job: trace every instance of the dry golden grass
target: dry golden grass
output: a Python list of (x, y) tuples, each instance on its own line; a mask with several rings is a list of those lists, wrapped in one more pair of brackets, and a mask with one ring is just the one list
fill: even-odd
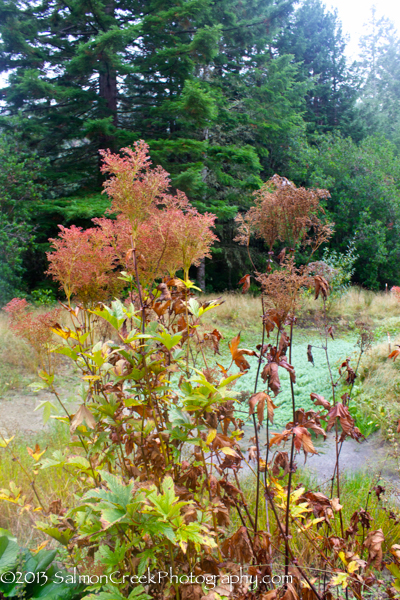
[[(332, 317), (344, 320), (353, 320), (357, 318), (368, 318), (372, 320), (376, 323), (392, 318), (400, 320), (400, 302), (392, 293), (376, 292), (356, 287), (352, 287), (340, 297), (332, 298), (328, 298), (327, 305), (328, 314)], [(322, 309), (322, 300), (315, 301), (312, 295), (308, 294), (304, 296), (301, 311), (304, 314), (315, 314)]]
[[(214, 310), (205, 314), (205, 322), (215, 324), (219, 322), (228, 325), (234, 325), (239, 327), (250, 327), (248, 326), (260, 327), (262, 312), (260, 297), (256, 297), (249, 295), (243, 295), (239, 293), (224, 293), (221, 297), (223, 304)], [(217, 294), (208, 295), (202, 296), (201, 300), (212, 300), (217, 298)]]
[[(35, 460), (28, 454), (27, 447), (35, 448), (36, 442), (43, 451), (47, 448), (45, 456), (50, 457), (55, 450), (65, 448), (70, 441), (69, 430), (60, 424), (54, 423), (50, 431), (37, 433), (28, 437), (18, 434), (11, 442), (8, 449), (0, 449), (0, 489), (9, 489), (10, 482), (14, 482), (17, 487), (21, 488), (22, 492), (27, 498), (27, 504), (31, 504), (32, 508), (36, 507), (38, 503), (31, 485), (31, 481), (35, 480), (35, 488), (46, 510), (52, 501), (61, 499), (63, 506), (73, 506), (73, 495), (76, 485), (76, 481), (67, 470), (60, 467), (51, 467), (50, 469), (34, 471)], [(33, 548), (49, 537), (35, 528), (35, 522), (42, 520), (41, 511), (23, 510), (17, 505), (4, 501), (0, 501), (0, 527), (10, 529), (22, 545)]]
[[(392, 293), (374, 292), (356, 287), (352, 287), (340, 297), (328, 299), (327, 308), (329, 317), (341, 321), (344, 326), (357, 319), (364, 319), (372, 321), (376, 325), (390, 320), (400, 327), (400, 303)], [(262, 312), (260, 297), (238, 293), (225, 293), (220, 297), (224, 302), (220, 307), (206, 314), (205, 320), (211, 323), (219, 321), (226, 324), (235, 324), (241, 326), (250, 326), (259, 327)], [(313, 293), (308, 292), (303, 295), (299, 309), (300, 318), (314, 318), (322, 311), (322, 299), (315, 300)], [(202, 299), (209, 300), (216, 298), (217, 294), (202, 295)]]
[(18, 389), (28, 381), (34, 374), (37, 370), (38, 364), (33, 350), (22, 340), (15, 337), (9, 326), (7, 316), (0, 313), (0, 347), (2, 359), (0, 363), (0, 396), (10, 389)]
[[(362, 401), (369, 404), (371, 414), (378, 423), (384, 433), (388, 433), (390, 429), (396, 429), (400, 414), (400, 359), (394, 360), (389, 358), (389, 347), (387, 341), (373, 346), (364, 356), (359, 369), (359, 385), (361, 384), (361, 391), (360, 396)], [(400, 344), (400, 335), (391, 342), (391, 350), (393, 350), (396, 344)]]

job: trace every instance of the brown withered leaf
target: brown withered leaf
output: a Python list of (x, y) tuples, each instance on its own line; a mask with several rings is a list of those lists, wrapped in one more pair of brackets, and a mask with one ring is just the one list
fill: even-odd
[(212, 342), (214, 351), (214, 355), (216, 354), (220, 354), (219, 349), (219, 341), (224, 338), (218, 329), (214, 329), (211, 333), (206, 332), (203, 336), (204, 340), (209, 340)]
[(384, 541), (384, 536), (381, 528), (377, 530), (369, 532), (366, 537), (364, 544), (368, 551), (368, 557), (367, 566), (373, 565), (380, 570), (382, 569), (382, 558), (383, 554), (382, 549), (382, 545)]
[[(287, 452), (280, 451), (276, 453), (273, 463), (272, 469), (272, 473), (274, 477), (281, 478), (287, 475), (290, 471), (290, 465), (289, 456)], [(279, 477), (280, 469), (283, 469), (283, 474)]]
[(93, 415), (87, 407), (84, 404), (79, 407), (70, 424), (70, 433), (74, 433), (78, 426), (85, 421), (87, 426), (91, 429), (95, 429), (96, 425), (96, 422)]
[(264, 411), (266, 402), (267, 394), (264, 392), (259, 392), (252, 395), (249, 400), (249, 416), (253, 415), (255, 411), (255, 407), (257, 406), (257, 415), (259, 424), (262, 425), (264, 418)]
[(280, 264), (285, 260), (286, 254), (286, 247), (284, 247), (277, 256), (277, 258)]
[(173, 278), (168, 280), (167, 279), (166, 283), (168, 287), (176, 287), (178, 291), (182, 291), (185, 290), (186, 287), (184, 282), (178, 278)]
[(334, 339), (334, 330), (332, 326), (329, 326), (327, 331), (330, 336), (332, 339), (333, 341)]
[(289, 338), (287, 334), (284, 330), (282, 330), (281, 335), (279, 342), (279, 351), (280, 355), (285, 355), (289, 346), (290, 346), (290, 342)]
[(180, 591), (180, 596), (181, 600), (201, 600), (204, 594), (201, 585), (197, 584), (181, 584), (179, 591)]
[[(233, 587), (229, 584), (220, 584), (210, 590), (207, 594), (202, 596), (201, 600), (218, 600), (222, 597), (225, 598), (230, 598), (233, 593)], [(219, 575), (219, 570), (218, 573)]]
[(162, 292), (161, 293), (161, 294), (157, 299), (159, 302), (169, 300), (171, 300), (171, 294), (166, 283), (160, 283), (157, 287), (156, 289)]
[(357, 376), (350, 364), (350, 358), (347, 358), (341, 365), (339, 369), (339, 374), (342, 375), (342, 369), (345, 368), (346, 370), (346, 377), (345, 382), (346, 380), (347, 385), (352, 385), (354, 382)]
[(400, 348), (399, 348), (395, 350), (394, 350), (389, 354), (388, 358), (393, 358), (394, 362), (396, 359), (400, 354)]
[(310, 508), (312, 508), (313, 513), (316, 518), (324, 518), (328, 524), (333, 515), (332, 505), (330, 499), (322, 493), (309, 491), (303, 494), (300, 499), (302, 502), (306, 500), (309, 504)]
[(267, 413), (269, 421), (273, 424), (274, 413), (274, 409), (278, 408), (277, 407), (273, 402), (270, 396), (268, 394), (266, 398), (267, 408)]
[(380, 496), (385, 493), (385, 488), (380, 485), (378, 485), (373, 488), (373, 491), (374, 489), (376, 495), (378, 499), (379, 500), (380, 500)]
[(250, 365), (244, 357), (244, 355), (257, 356), (256, 352), (251, 350), (243, 349), (239, 349), (240, 337), (240, 333), (229, 343), (229, 347), (232, 357), (232, 359), (239, 368), (242, 373), (250, 369)]
[(320, 275), (316, 275), (314, 278), (315, 290), (315, 299), (318, 299), (320, 292), (325, 300), (328, 296), (329, 290), (329, 285), (326, 279)]
[(244, 276), (243, 276), (238, 283), (238, 285), (242, 285), (242, 294), (246, 293), (249, 290), (250, 286), (250, 275), (248, 274)]
[(314, 454), (318, 454), (314, 447), (312, 441), (311, 436), (307, 429), (303, 427), (298, 426), (293, 428), (293, 433), (295, 437), (294, 440), (295, 449), (299, 450), (302, 448), (305, 454), (309, 453)]
[(385, 590), (387, 595), (390, 600), (398, 600), (398, 593), (396, 589), (392, 586), (387, 586)]
[(296, 382), (296, 378), (295, 371), (294, 367), (288, 363), (285, 356), (281, 357), (279, 362), (279, 366), (285, 368), (289, 373), (291, 381), (294, 383)]
[(274, 330), (275, 326), (275, 324), (268, 314), (265, 314), (263, 318), (263, 321), (267, 335), (267, 337), (269, 337), (271, 332)]
[(317, 600), (316, 596), (312, 589), (309, 587), (304, 586), (301, 590), (301, 594), (302, 600)]
[(286, 590), (283, 596), (282, 595), (282, 600), (299, 600), (299, 597), (297, 593), (296, 589), (293, 584), (287, 582), (286, 586)]
[(291, 422), (286, 425), (286, 429), (290, 429), (297, 425), (304, 427), (313, 431), (317, 436), (321, 435), (326, 439), (326, 434), (320, 425), (320, 421), (319, 414), (312, 410), (305, 412), (304, 409), (299, 409), (295, 411), (295, 415), (294, 422)]
[(371, 528), (371, 524), (373, 521), (373, 519), (369, 512), (362, 508), (359, 510), (359, 514), (360, 522), (361, 524), (364, 528), (369, 529)]
[(336, 512), (338, 512), (343, 509), (343, 505), (340, 504), (339, 499), (340, 498), (332, 498), (331, 502), (333, 510)]
[(249, 449), (249, 460), (252, 461), (257, 461), (257, 446), (251, 446)]
[(397, 563), (400, 563), (400, 545), (396, 544), (395, 544), (391, 546), (391, 550), (390, 551), (396, 560)]
[(345, 532), (346, 539), (350, 537), (353, 537), (357, 535), (358, 531), (359, 516), (359, 512), (355, 511), (352, 516), (350, 520), (350, 524), (346, 531)]
[(312, 363), (313, 366), (315, 366), (314, 363), (314, 361), (312, 353), (312, 345), (308, 344), (307, 349), (307, 356), (308, 362)]
[(275, 600), (277, 599), (278, 591), (276, 588), (265, 593), (263, 593), (259, 596), (260, 600)]
[(171, 303), (170, 301), (165, 301), (167, 302), (154, 302), (152, 308), (157, 315), (159, 317), (163, 315), (167, 310), (169, 307)]
[(266, 310), (263, 316), (263, 322), (268, 336), (274, 329), (276, 325), (280, 330), (282, 326), (285, 319), (285, 315), (284, 311), (279, 311), (273, 308)]
[(330, 410), (331, 406), (329, 402), (324, 397), (320, 395), (315, 393), (311, 393), (310, 396), (311, 400), (313, 400), (315, 404), (315, 405), (319, 405), (328, 410)]
[(270, 439), (269, 445), (271, 448), (274, 444), (279, 445), (282, 441), (286, 442), (291, 434), (291, 430), (285, 429), (283, 432), (279, 433), (273, 433), (271, 438)]
[(227, 557), (233, 560), (237, 560), (239, 563), (243, 564), (251, 562), (253, 555), (250, 539), (246, 527), (242, 526), (231, 536), (224, 541), (221, 547), (223, 554)]
[(265, 365), (261, 374), (262, 380), (263, 378), (264, 383), (268, 382), (268, 385), (275, 395), (276, 397), (280, 393), (281, 385), (278, 373), (278, 364), (274, 362)]
[(61, 499), (56, 499), (49, 504), (49, 507), (48, 512), (52, 514), (60, 515), (62, 512), (62, 504)]
[(221, 500), (214, 500), (212, 506), (212, 510), (213, 514), (215, 514), (218, 525), (224, 527), (228, 527), (230, 523), (229, 510)]
[(349, 412), (348, 408), (341, 403), (338, 403), (331, 408), (327, 416), (328, 416), (327, 431), (330, 431), (333, 427), (337, 418), (339, 418), (340, 424), (344, 432), (349, 435), (351, 431), (354, 427), (354, 421)]
[(336, 553), (343, 549), (346, 545), (346, 541), (342, 538), (337, 536), (329, 536), (325, 541), (325, 545), (330, 549), (334, 549)]
[(399, 418), (397, 429), (397, 433), (400, 433), (400, 420)]

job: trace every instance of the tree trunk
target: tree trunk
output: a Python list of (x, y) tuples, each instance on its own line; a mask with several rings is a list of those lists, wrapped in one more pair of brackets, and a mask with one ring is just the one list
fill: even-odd
[(198, 286), (203, 290), (201, 291), (205, 292), (205, 284), (206, 286), (205, 279), (205, 258), (203, 258), (200, 264), (197, 269), (197, 278)]
[(100, 97), (104, 99), (107, 109), (107, 116), (113, 115), (113, 125), (116, 126), (118, 121), (117, 114), (117, 75), (115, 69), (112, 68), (108, 62), (104, 66), (104, 71), (100, 72), (99, 77), (99, 91)]

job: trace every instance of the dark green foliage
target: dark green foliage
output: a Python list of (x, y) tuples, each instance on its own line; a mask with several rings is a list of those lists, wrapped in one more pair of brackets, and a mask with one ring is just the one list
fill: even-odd
[(332, 197), (327, 203), (327, 210), (335, 225), (335, 230), (331, 245), (344, 253), (349, 242), (354, 239), (357, 253), (359, 257), (355, 264), (355, 281), (372, 289), (382, 289), (386, 282), (390, 285), (397, 284), (399, 279), (400, 243), (400, 160), (393, 145), (382, 138), (375, 137), (367, 138), (357, 146), (350, 138), (326, 137), (309, 156), (308, 184), (329, 188)]
[(370, 134), (379, 133), (394, 142), (399, 149), (400, 145), (400, 63), (399, 36), (392, 23), (386, 18), (377, 18), (376, 9), (372, 7), (372, 16), (366, 28), (365, 34), (361, 40), (361, 55), (358, 67), (360, 76), (359, 77), (362, 82), (360, 95), (359, 112), (365, 131)]
[(63, 568), (59, 568), (55, 560), (58, 554), (57, 550), (48, 550), (42, 549), (35, 553), (19, 546), (15, 538), (6, 530), (0, 528), (0, 574), (2, 581), (0, 581), (0, 595), (9, 598), (39, 598), (45, 600), (70, 600), (81, 597), (85, 587), (81, 584), (73, 582), (73, 576)]
[(306, 120), (309, 124), (309, 131), (314, 134), (340, 130), (349, 133), (353, 126), (354, 108), (357, 96), (357, 91), (354, 79), (347, 63), (345, 52), (346, 41), (338, 15), (337, 10), (329, 12), (321, 0), (305, 0), (280, 34), (278, 40), (279, 51), (293, 54), (296, 62), (300, 64), (299, 79), (307, 83), (308, 88), (306, 96), (307, 112), (305, 116)]
[(34, 235), (33, 218), (43, 191), (40, 181), (45, 164), (44, 160), (28, 152), (26, 146), (18, 140), (18, 136), (1, 135), (0, 140), (0, 305), (8, 302), (12, 297), (21, 293), (23, 289), (24, 259), (28, 250), (33, 245)]
[[(372, 288), (399, 281), (397, 234), (399, 170), (396, 155), (400, 142), (400, 68), (398, 36), (390, 22), (373, 17), (362, 43), (361, 60), (350, 66), (345, 55), (346, 40), (336, 11), (328, 10), (321, 0), (304, 0), (294, 8), (292, 0), (118, 0), (73, 0), (66, 5), (53, 0), (22, 4), (15, 0), (0, 0), (0, 70), (10, 77), (2, 92), (1, 130), (5, 133), (0, 144), (0, 303), (25, 290), (52, 288), (45, 276), (47, 240), (57, 234), (59, 224), (89, 227), (93, 217), (102, 216), (108, 207), (107, 197), (100, 195), (99, 148), (118, 149), (142, 138), (149, 143), (152, 160), (170, 172), (172, 188), (184, 191), (199, 210), (213, 212), (218, 216), (217, 233), (220, 239), (211, 262), (207, 261), (207, 286), (220, 290), (233, 287), (250, 266), (247, 252), (235, 245), (234, 216), (250, 207), (253, 192), (274, 173), (289, 177), (298, 185), (321, 185), (333, 193), (327, 209), (337, 228), (331, 247), (342, 253), (354, 235), (359, 256), (354, 280)], [(265, 247), (259, 242), (251, 247), (252, 259), (262, 270), (266, 259)], [(42, 193), (44, 178), (47, 188), (46, 198)]]

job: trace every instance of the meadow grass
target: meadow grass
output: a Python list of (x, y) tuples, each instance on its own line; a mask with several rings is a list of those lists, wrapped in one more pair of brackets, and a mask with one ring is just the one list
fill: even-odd
[(30, 505), (30, 510), (23, 510), (16, 504), (1, 500), (0, 521), (0, 528), (9, 529), (23, 546), (33, 548), (49, 537), (36, 529), (35, 525), (41, 518), (42, 510), (33, 511), (40, 504), (31, 483), (34, 480), (34, 487), (46, 511), (54, 500), (61, 499), (63, 506), (70, 506), (74, 504), (72, 497), (76, 487), (76, 478), (71, 476), (67, 469), (59, 467), (53, 467), (46, 469), (35, 469), (36, 460), (28, 453), (28, 448), (34, 450), (37, 443), (41, 451), (45, 451), (44, 457), (50, 457), (54, 451), (60, 449), (64, 451), (70, 441), (69, 429), (62, 424), (54, 422), (48, 430), (25, 436), (21, 433), (17, 433), (7, 449), (0, 448), (0, 491), (9, 490), (11, 481), (21, 490), (21, 495), (26, 495), (26, 503)]
[[(340, 362), (351, 356), (353, 367), (358, 359), (357, 337), (358, 339), (357, 322), (362, 321), (374, 331), (375, 342), (362, 358), (353, 394), (354, 399), (351, 410), (364, 434), (368, 435), (380, 427), (385, 437), (394, 428), (400, 416), (400, 358), (395, 362), (388, 358), (389, 350), (387, 334), (391, 335), (391, 350), (395, 349), (400, 342), (400, 303), (392, 293), (374, 292), (353, 287), (339, 297), (327, 299), (327, 320), (334, 325), (335, 340), (328, 339), (329, 358), (334, 380), (337, 379)], [(314, 368), (307, 360), (307, 344), (322, 348), (323, 343), (321, 318), (322, 302), (305, 293), (300, 303), (298, 324), (295, 329), (292, 361), (296, 371), (297, 382), (295, 388), (296, 404), (307, 409), (313, 408), (309, 393), (315, 392), (330, 399), (332, 395), (325, 355), (321, 349), (313, 348)], [(230, 362), (228, 343), (236, 334), (241, 333), (241, 347), (253, 348), (261, 342), (261, 306), (260, 297), (233, 293), (222, 296), (224, 303), (215, 310), (205, 314), (206, 327), (217, 327), (226, 338), (220, 342), (221, 356), (216, 356), (214, 361), (227, 366)], [(274, 401), (279, 407), (276, 413), (276, 422), (281, 425), (291, 419), (288, 372), (281, 370), (282, 391)], [(253, 391), (257, 359), (249, 357), (250, 369), (235, 385), (244, 402)], [(339, 385), (337, 391), (339, 396), (346, 390)], [(246, 414), (246, 402), (242, 412)], [(268, 342), (275, 343), (272, 337)]]
[(0, 363), (0, 398), (6, 391), (19, 389), (28, 383), (33, 379), (38, 366), (34, 351), (22, 340), (16, 338), (10, 329), (6, 315), (0, 313), (0, 347), (2, 359)]
[[(344, 530), (348, 527), (353, 513), (362, 509), (367, 509), (373, 519), (373, 529), (382, 528), (385, 538), (383, 549), (385, 555), (390, 554), (390, 547), (398, 542), (400, 535), (400, 524), (398, 503), (388, 487), (379, 501), (373, 489), (379, 480), (379, 474), (366, 471), (344, 472), (341, 477), (340, 501)], [(312, 543), (311, 536), (307, 537), (299, 531), (298, 527), (293, 527), (290, 543), (293, 551), (300, 563), (312, 568), (318, 566), (318, 555), (315, 547), (320, 547), (320, 543)], [(264, 500), (260, 503), (259, 518), (259, 530), (269, 531), (272, 535), (272, 542), (278, 561), (280, 555), (283, 563), (283, 553), (277, 552), (279, 545), (283, 548), (282, 540), (280, 539), (278, 526), (272, 509), (268, 506), (268, 519), (266, 510), (267, 504)], [(305, 469), (299, 468), (293, 476), (293, 489), (304, 488), (305, 492), (309, 490), (321, 492), (330, 498), (330, 482), (323, 485), (319, 484), (314, 474)], [(242, 488), (244, 492), (250, 513), (255, 515), (256, 493), (255, 477), (248, 473), (241, 481)], [(335, 512), (328, 528), (328, 535), (341, 537), (341, 532), (339, 514)], [(232, 533), (241, 525), (241, 519), (233, 509), (231, 513), (232, 520), (229, 526)], [(388, 519), (389, 510), (395, 515), (398, 519)], [(278, 517), (283, 518), (284, 510), (278, 509)], [(264, 498), (262, 485), (261, 497)], [(285, 480), (280, 480), (283, 486)]]

